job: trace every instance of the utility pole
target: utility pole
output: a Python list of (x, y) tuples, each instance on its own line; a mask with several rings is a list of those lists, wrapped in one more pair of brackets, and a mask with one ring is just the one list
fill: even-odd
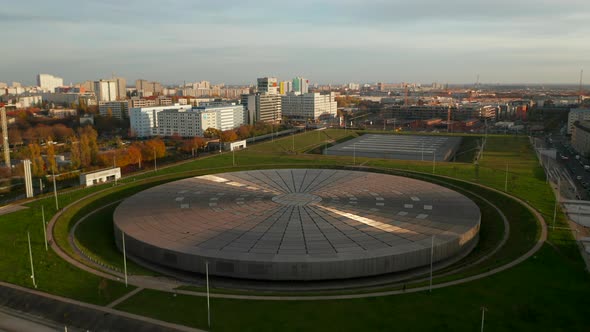
[(56, 181), (54, 171), (52, 170), (53, 183), (54, 191), (55, 203), (56, 207), (56, 211), (58, 211), (59, 210), (58, 199), (56, 185)]
[(433, 151), (433, 169), (432, 173), (434, 174), (435, 173), (436, 159), (435, 151)]
[(422, 142), (422, 146), (421, 153), (422, 157), (421, 160), (424, 161), (424, 142)]
[(208, 322), (208, 326), (210, 329), (211, 325), (210, 304), (210, 298), (209, 283), (208, 262), (206, 262), (206, 279), (207, 297), (207, 306)]
[(357, 165), (356, 164), (356, 143), (354, 143), (353, 146), (353, 166)]
[(429, 292), (432, 292), (432, 288), (433, 270), (433, 262), (434, 244), (434, 236), (435, 238), (434, 234), (432, 237), (431, 244), (431, 250), (430, 265)]
[(48, 251), (48, 246), (46, 230), (46, 226), (44, 212), (44, 207), (42, 204), (42, 217), (43, 229), (44, 239), (46, 251)]
[(481, 332), (485, 331), (484, 330), (485, 313), (485, 312), (487, 309), (486, 307), (482, 306), (481, 309), (482, 309), (481, 326)]
[(507, 192), (508, 171), (508, 164), (506, 164), (505, 182), (505, 192)]
[(155, 147), (154, 150), (154, 172), (157, 172), (157, 157)]
[(124, 266), (124, 273), (125, 287), (129, 286), (128, 285), (127, 269), (126, 258), (126, 252), (125, 239), (125, 235), (123, 231), (121, 231), (122, 238), (122, 242), (124, 261), (123, 260)]
[(30, 260), (31, 274), (30, 278), (31, 277), (34, 287), (37, 288), (37, 284), (36, 283), (34, 269), (32, 253), (30, 237), (30, 234), (27, 230), (28, 243)]
[(233, 166), (237, 165), (235, 163), (235, 151), (236, 150), (232, 149), (232, 162)]

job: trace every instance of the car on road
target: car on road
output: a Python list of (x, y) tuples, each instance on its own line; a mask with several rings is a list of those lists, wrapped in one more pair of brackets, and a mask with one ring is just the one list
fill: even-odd
[(577, 176), (576, 177), (577, 180), (582, 180), (582, 176), (579, 175)]
[(562, 160), (567, 160), (570, 158), (567, 156), (562, 154), (561, 157)]

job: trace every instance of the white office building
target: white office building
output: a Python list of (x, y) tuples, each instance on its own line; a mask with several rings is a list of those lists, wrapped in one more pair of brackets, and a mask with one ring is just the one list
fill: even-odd
[(118, 92), (118, 85), (116, 80), (100, 80), (94, 82), (94, 91), (98, 102), (102, 102), (117, 101)]
[(311, 120), (316, 121), (322, 119), (330, 119), (336, 117), (337, 113), (337, 105), (333, 94), (329, 94), (323, 95), (319, 93), (312, 93), (300, 94), (292, 93), (281, 97), (282, 115), (288, 118), (301, 121), (306, 121)]
[(140, 108), (134, 108), (130, 110), (130, 120), (131, 128), (138, 137), (157, 136), (170, 136), (177, 135), (185, 137), (203, 136), (204, 131), (208, 128), (215, 128), (223, 131), (233, 129), (247, 122), (247, 112), (242, 105), (222, 105), (202, 106), (193, 108), (189, 105), (181, 105), (177, 104), (173, 106), (167, 106)]
[(63, 86), (63, 79), (49, 74), (38, 74), (37, 77), (37, 84), (42, 90), (50, 92), (54, 92), (57, 87)]
[(171, 106), (164, 106), (144, 107), (132, 108), (129, 110), (130, 122), (130, 128), (135, 135), (139, 137), (148, 137), (157, 135), (158, 121), (157, 114), (166, 110), (191, 110), (191, 105), (182, 105), (176, 104)]
[(590, 109), (577, 108), (575, 109), (570, 109), (570, 111), (568, 115), (568, 119), (567, 134), (572, 134), (574, 129), (574, 123), (577, 121), (590, 121)]

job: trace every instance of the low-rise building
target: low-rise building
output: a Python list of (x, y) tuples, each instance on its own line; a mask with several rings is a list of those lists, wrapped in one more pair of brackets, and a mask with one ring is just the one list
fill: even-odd
[(119, 119), (123, 119), (129, 117), (129, 110), (127, 101), (114, 101), (104, 102), (100, 101), (99, 104), (99, 115), (106, 117), (111, 117)]
[(80, 174), (80, 185), (87, 186), (97, 185), (102, 183), (114, 181), (121, 178), (121, 172), (119, 167), (114, 168), (106, 169), (87, 173)]

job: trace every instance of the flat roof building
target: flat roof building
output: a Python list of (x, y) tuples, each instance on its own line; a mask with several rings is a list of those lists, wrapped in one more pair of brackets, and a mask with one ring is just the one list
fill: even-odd
[(282, 115), (288, 118), (302, 121), (334, 118), (337, 114), (337, 103), (334, 99), (333, 94), (323, 95), (319, 93), (314, 93), (296, 94), (292, 93), (281, 97), (281, 107)]

